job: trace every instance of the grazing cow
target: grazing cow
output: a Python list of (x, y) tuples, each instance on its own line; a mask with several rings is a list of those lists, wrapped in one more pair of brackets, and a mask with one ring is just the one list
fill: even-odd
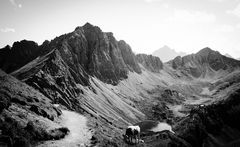
[(126, 128), (126, 133), (125, 134), (127, 138), (127, 142), (134, 143), (133, 140), (134, 139), (135, 139), (135, 143), (139, 143), (140, 137), (140, 127), (138, 126), (128, 126), (127, 130)]

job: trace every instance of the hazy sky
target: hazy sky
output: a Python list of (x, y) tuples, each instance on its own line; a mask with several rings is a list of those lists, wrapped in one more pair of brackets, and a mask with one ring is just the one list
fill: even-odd
[(73, 31), (77, 26), (81, 26), (88, 22), (98, 26), (104, 31), (109, 32), (113, 32), (117, 40), (125, 40), (132, 48), (135, 53), (150, 53), (166, 44), (178, 51), (183, 51), (189, 53), (193, 53), (207, 46), (224, 54), (227, 53), (234, 57), (240, 57), (240, 0), (0, 0), (0, 48), (8, 44), (12, 45), (13, 42), (24, 39), (34, 40), (40, 44), (46, 39), (50, 40), (59, 35)]

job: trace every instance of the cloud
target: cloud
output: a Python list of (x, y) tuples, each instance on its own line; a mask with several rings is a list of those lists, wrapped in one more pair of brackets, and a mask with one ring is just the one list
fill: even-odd
[(163, 7), (167, 9), (169, 8), (169, 6), (166, 2), (164, 5), (163, 3)]
[(9, 0), (12, 5), (19, 8), (22, 8), (22, 4), (17, 4), (15, 0)]
[(9, 0), (11, 4), (15, 6), (16, 5), (17, 5), (15, 1), (16, 0)]
[(161, 0), (143, 0), (148, 3), (149, 3), (163, 1)]
[(6, 33), (10, 32), (14, 33), (15, 31), (15, 29), (13, 28), (7, 28), (9, 27), (0, 29), (1, 32)]
[(193, 24), (196, 23), (214, 23), (216, 20), (216, 16), (214, 14), (210, 14), (205, 12), (199, 11), (193, 11), (183, 10), (179, 10), (175, 9), (172, 17), (168, 18), (167, 21), (174, 22), (181, 22)]
[(211, 0), (209, 1), (218, 2), (224, 2), (228, 0)]
[(234, 30), (238, 27), (236, 26), (224, 24), (222, 25), (220, 25), (216, 27), (215, 31), (218, 32), (228, 33), (229, 32), (234, 32)]
[(237, 7), (232, 10), (228, 10), (227, 12), (228, 14), (232, 14), (238, 17), (240, 17), (240, 4), (239, 4), (236, 6)]
[(238, 24), (237, 23), (236, 28), (240, 29), (240, 24)]

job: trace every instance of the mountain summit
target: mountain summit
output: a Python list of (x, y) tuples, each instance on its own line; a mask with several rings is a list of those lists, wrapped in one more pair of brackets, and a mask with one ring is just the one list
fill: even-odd
[(195, 54), (188, 55), (183, 57), (177, 57), (169, 62), (174, 69), (178, 69), (183, 71), (189, 73), (195, 77), (205, 76), (211, 74), (216, 73), (213, 71), (217, 71), (221, 70), (226, 71), (231, 71), (236, 68), (239, 68), (240, 66), (240, 62), (236, 60), (225, 56), (216, 51), (213, 50), (208, 47), (207, 47), (205, 48), (204, 48)]
[(169, 47), (165, 45), (166, 46), (164, 46), (161, 48), (153, 52), (152, 55), (159, 57), (163, 62), (166, 62), (171, 60), (178, 56), (184, 56), (187, 54), (183, 52), (177, 52), (173, 49), (172, 49)]

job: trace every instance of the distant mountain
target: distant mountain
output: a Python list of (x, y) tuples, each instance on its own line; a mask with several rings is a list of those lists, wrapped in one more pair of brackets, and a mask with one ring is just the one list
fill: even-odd
[(193, 54), (182, 57), (179, 56), (172, 60), (168, 62), (174, 69), (178, 69), (191, 74), (192, 76), (197, 77), (203, 76), (204, 77), (207, 75), (214, 73), (214, 71), (224, 70), (225, 71), (233, 71), (235, 68), (240, 67), (240, 61), (222, 55), (217, 51), (215, 51), (207, 47), (201, 50), (195, 54)]
[(239, 60), (240, 60), (240, 56), (239, 58), (236, 59)]
[(171, 49), (171, 48), (167, 46), (163, 46), (163, 47), (153, 52), (152, 55), (159, 57), (163, 62), (166, 62), (173, 59), (178, 56), (184, 56), (187, 54), (184, 52), (178, 52), (173, 49)]

